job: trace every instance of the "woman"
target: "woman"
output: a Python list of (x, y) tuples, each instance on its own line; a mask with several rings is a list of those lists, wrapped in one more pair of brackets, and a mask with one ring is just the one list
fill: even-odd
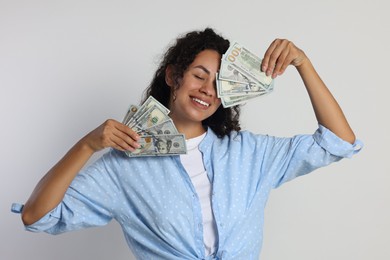
[[(215, 76), (219, 69), (221, 56), (229, 47), (228, 41), (208, 28), (203, 31), (191, 32), (176, 40), (176, 44), (168, 49), (146, 93), (145, 100), (150, 94), (171, 110), (170, 115), (178, 131), (186, 135), (188, 154), (177, 156), (127, 158), (122, 151), (138, 149), (139, 136), (130, 128), (114, 120), (108, 120), (80, 140), (41, 180), (24, 206), (13, 209), (22, 213), (22, 219), (28, 230), (43, 231), (54, 234), (87, 227), (105, 225), (113, 218), (118, 221), (123, 229), (127, 241), (135, 256), (140, 259), (258, 259), (262, 242), (264, 208), (270, 190), (289, 180), (354, 154), (356, 145), (355, 136), (336, 101), (318, 75), (307, 56), (290, 41), (277, 39), (271, 44), (265, 53), (261, 69), (274, 78), (281, 75), (289, 65), (294, 66), (300, 75), (309, 94), (319, 126), (314, 135), (298, 135), (291, 138), (279, 138), (240, 131), (239, 118), (239, 107), (223, 108), (216, 93)], [(90, 166), (82, 168), (94, 153), (105, 148), (113, 148)]]

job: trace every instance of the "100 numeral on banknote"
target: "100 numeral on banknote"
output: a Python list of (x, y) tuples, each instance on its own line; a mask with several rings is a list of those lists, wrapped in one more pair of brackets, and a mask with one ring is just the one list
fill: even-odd
[(237, 43), (233, 43), (223, 56), (221, 60), (220, 72), (217, 75), (217, 92), (218, 96), (221, 100), (222, 104), (225, 108), (245, 103), (250, 100), (269, 93), (273, 91), (273, 81), (272, 77), (268, 76), (260, 70), (262, 59), (257, 56), (244, 47)]

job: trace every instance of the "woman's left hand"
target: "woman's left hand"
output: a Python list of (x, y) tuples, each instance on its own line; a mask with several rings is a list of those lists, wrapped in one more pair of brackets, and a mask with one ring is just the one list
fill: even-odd
[(296, 67), (298, 67), (304, 63), (308, 59), (304, 52), (300, 49), (294, 45), (294, 43), (286, 39), (275, 39), (270, 45), (265, 53), (262, 63), (261, 70), (265, 72), (267, 76), (271, 75), (273, 79), (283, 74), (286, 69), (290, 64)]

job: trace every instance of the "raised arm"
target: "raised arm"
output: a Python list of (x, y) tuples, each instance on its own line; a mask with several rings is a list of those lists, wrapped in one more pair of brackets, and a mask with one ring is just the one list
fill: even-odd
[(39, 182), (23, 208), (22, 215), (22, 220), (25, 225), (30, 225), (37, 221), (60, 203), (72, 181), (81, 169), (95, 152), (105, 148), (110, 147), (120, 150), (133, 150), (140, 145), (135, 141), (139, 139), (138, 135), (128, 127), (114, 120), (108, 120), (88, 134), (75, 144), (57, 164), (53, 166)]
[(318, 123), (319, 123), (329, 129), (338, 136), (349, 143), (355, 143), (355, 136), (344, 115), (339, 105), (316, 71), (311, 62), (304, 52), (295, 46), (292, 42), (285, 39), (276, 39), (271, 43), (264, 56), (261, 69), (268, 75), (270, 75), (274, 78), (284, 73), (284, 72), (289, 65), (295, 66), (303, 81), (309, 95)]

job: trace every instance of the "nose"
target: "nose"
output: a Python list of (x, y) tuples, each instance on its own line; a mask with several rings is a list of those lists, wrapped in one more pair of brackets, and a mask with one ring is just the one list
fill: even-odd
[(199, 91), (207, 96), (211, 96), (215, 95), (216, 91), (216, 85), (215, 87), (216, 82), (212, 80), (207, 80), (202, 86)]

